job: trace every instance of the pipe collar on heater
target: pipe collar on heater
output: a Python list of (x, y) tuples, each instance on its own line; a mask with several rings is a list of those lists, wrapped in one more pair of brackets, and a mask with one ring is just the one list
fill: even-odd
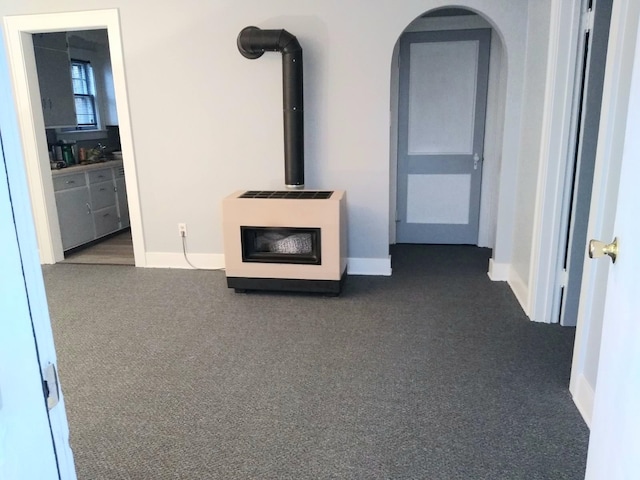
[(304, 136), (303, 83), (302, 49), (296, 37), (285, 30), (263, 30), (254, 26), (248, 26), (241, 30), (237, 39), (237, 45), (240, 52), (245, 58), (256, 59), (262, 56), (265, 51), (276, 51), (282, 53), (283, 82), (284, 149), (285, 163), (285, 184), (287, 188), (296, 189), (304, 189)]

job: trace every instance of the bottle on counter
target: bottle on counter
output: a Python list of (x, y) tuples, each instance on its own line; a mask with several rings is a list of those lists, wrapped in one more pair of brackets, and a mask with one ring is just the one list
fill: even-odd
[(57, 161), (63, 161), (62, 147), (61, 144), (55, 144), (54, 146), (53, 144), (54, 160)]
[(73, 152), (73, 145), (71, 144), (63, 144), (62, 147), (62, 153), (63, 159), (67, 165), (68, 166), (76, 164)]

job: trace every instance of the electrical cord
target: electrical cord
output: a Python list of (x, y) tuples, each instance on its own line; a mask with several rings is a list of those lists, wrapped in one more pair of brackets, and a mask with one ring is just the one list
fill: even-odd
[(181, 235), (183, 254), (184, 258), (188, 265), (192, 267), (194, 269), (198, 270), (198, 268), (192, 264), (189, 260), (187, 255), (186, 242), (186, 237), (184, 233), (182, 231)]
[[(181, 236), (183, 253), (184, 258), (187, 264), (193, 268), (194, 269), (199, 270), (203, 270), (190, 263), (192, 262), (188, 259), (186, 243), (186, 236), (184, 232), (181, 232)], [(218, 268), (216, 269), (206, 269), (209, 270), (219, 271), (223, 271), (226, 269), (224, 268)]]

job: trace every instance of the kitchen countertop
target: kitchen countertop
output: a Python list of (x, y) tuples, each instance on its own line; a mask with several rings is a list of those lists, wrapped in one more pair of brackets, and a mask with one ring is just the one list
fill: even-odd
[(74, 165), (60, 169), (51, 170), (52, 176), (56, 176), (60, 175), (76, 173), (104, 168), (110, 168), (115, 167), (122, 166), (123, 162), (120, 158), (120, 160), (107, 160), (107, 161), (88, 164), (82, 165)]

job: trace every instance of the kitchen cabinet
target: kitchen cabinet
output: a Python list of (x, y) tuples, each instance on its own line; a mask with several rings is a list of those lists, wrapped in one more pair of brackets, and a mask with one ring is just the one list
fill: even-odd
[(60, 35), (53, 37), (41, 36), (34, 36), (34, 49), (45, 127), (75, 127), (77, 123), (69, 57), (66, 45), (66, 35), (62, 41)]
[(91, 241), (95, 238), (94, 222), (90, 202), (90, 193), (86, 181), (84, 173), (79, 173), (54, 177), (54, 190), (64, 251)]
[(54, 172), (53, 177), (53, 183), (62, 237), (63, 250), (68, 250), (130, 226), (128, 211), (123, 167), (119, 165), (105, 167), (101, 164), (99, 169), (97, 165), (72, 167), (68, 169)]
[(128, 203), (124, 173), (124, 167), (114, 168), (115, 181), (119, 215), (122, 229), (130, 226)]
[(117, 200), (112, 168), (104, 168), (106, 169), (95, 170), (87, 172), (87, 175), (90, 187), (92, 213), (97, 238), (119, 230), (120, 226), (117, 210)]

